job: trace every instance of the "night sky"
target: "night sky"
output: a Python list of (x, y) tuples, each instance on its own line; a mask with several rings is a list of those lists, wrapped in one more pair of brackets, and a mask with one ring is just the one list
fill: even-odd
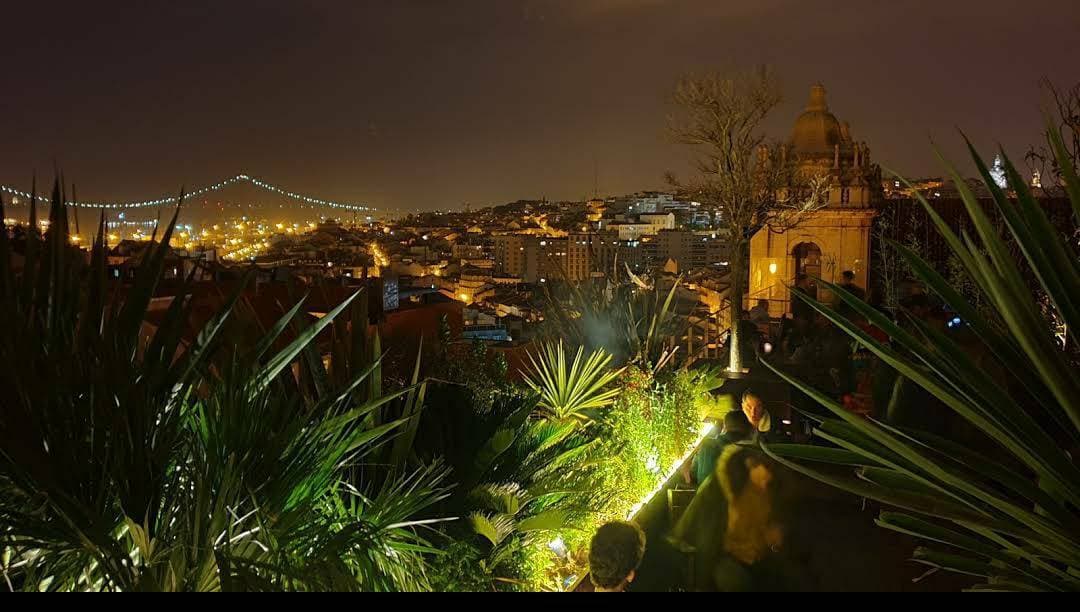
[(773, 136), (787, 136), (813, 82), (824, 82), (832, 108), (883, 164), (916, 176), (938, 172), (928, 143), (932, 137), (957, 154), (954, 127), (963, 127), (983, 147), (999, 141), (1018, 156), (1040, 136), (1038, 79), (1044, 75), (1063, 85), (1079, 81), (1080, 3), (1076, 0), (857, 0), (318, 0), (110, 0), (106, 2), (5, 2), (0, 60), (0, 182), (27, 188), (32, 171), (50, 175), (55, 159), (78, 185), (80, 199), (130, 199), (155, 196), (244, 172), (314, 195), (402, 210), (478, 206), (525, 198), (576, 199), (592, 194), (597, 167), (600, 193), (610, 195), (663, 186), (663, 171), (682, 167), (683, 154), (664, 139), (666, 99), (676, 78), (686, 71), (773, 65), (782, 77), (787, 99), (768, 126)]

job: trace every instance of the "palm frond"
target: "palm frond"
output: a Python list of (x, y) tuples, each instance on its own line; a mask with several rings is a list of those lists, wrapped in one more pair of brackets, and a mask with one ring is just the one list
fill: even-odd
[(571, 363), (562, 342), (542, 346), (537, 355), (529, 354), (532, 370), (526, 376), (525, 381), (540, 397), (538, 409), (549, 417), (561, 421), (571, 420), (586, 421), (592, 420), (596, 412), (610, 405), (619, 392), (609, 386), (622, 371), (610, 369), (612, 357), (600, 348), (584, 359), (584, 347), (579, 347)]

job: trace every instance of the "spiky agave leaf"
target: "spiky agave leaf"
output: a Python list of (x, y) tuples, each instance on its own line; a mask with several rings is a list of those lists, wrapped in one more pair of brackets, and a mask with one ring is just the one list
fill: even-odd
[[(1057, 439), (1077, 440), (1080, 433), (1080, 376), (1066, 354), (1056, 348), (1028, 282), (1033, 278), (1063, 319), (1075, 320), (1080, 289), (1080, 255), (1056, 234), (1010, 161), (1005, 164), (1016, 190), (1016, 204), (991, 181), (982, 159), (971, 149), (975, 163), (991, 190), (992, 202), (1023, 258), (1018, 262), (986, 211), (949, 164), (978, 238), (957, 236), (923, 198), (922, 204), (969, 276), (988, 298), (997, 320), (988, 320), (971, 308), (943, 277), (909, 248), (900, 251), (917, 276), (948, 303), (975, 329), (990, 352), (1020, 384), (1014, 389), (988, 375), (948, 336), (914, 319), (912, 332), (901, 328), (838, 287), (827, 285), (845, 304), (890, 335), (893, 346), (882, 344), (824, 305), (798, 295), (911, 382), (919, 385), (988, 437), (1010, 460), (1003, 462), (931, 433), (907, 430), (854, 417), (831, 399), (775, 368), (778, 374), (825, 406), (838, 420), (825, 420), (816, 433), (843, 450), (765, 444), (765, 450), (787, 466), (822, 481), (918, 515), (884, 512), (877, 523), (883, 527), (951, 547), (949, 553), (925, 547), (914, 552), (916, 562), (985, 579), (977, 590), (1080, 591), (1080, 513), (1080, 471)], [(859, 466), (855, 478), (823, 472), (807, 464), (818, 462)], [(1080, 209), (1080, 180), (1066, 174), (1066, 190), (1075, 209)], [(1038, 406), (1048, 418), (1036, 418), (1030, 406)]]

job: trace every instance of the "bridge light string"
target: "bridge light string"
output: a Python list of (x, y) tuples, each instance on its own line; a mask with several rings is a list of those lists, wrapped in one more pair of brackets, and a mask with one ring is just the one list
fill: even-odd
[[(195, 190), (185, 195), (185, 199), (196, 199), (208, 193), (218, 191), (240, 182), (247, 182), (265, 190), (303, 203), (356, 212), (371, 212), (378, 209), (358, 204), (332, 201), (293, 192), (245, 174), (241, 174)], [(153, 207), (176, 204), (178, 197), (166, 197), (152, 200), (132, 202), (80, 202), (68, 201), (68, 205), (80, 208), (129, 209)], [(33, 197), (30, 193), (0, 184), (0, 191), (29, 200)], [(48, 204), (51, 199), (39, 194), (38, 200)]]

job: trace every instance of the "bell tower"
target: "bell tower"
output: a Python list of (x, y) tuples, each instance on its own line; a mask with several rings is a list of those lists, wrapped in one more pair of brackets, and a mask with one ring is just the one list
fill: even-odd
[[(855, 283), (864, 289), (868, 287), (872, 222), (882, 197), (880, 166), (871, 162), (869, 146), (854, 139), (849, 124), (838, 120), (829, 110), (825, 88), (817, 83), (811, 89), (806, 109), (796, 120), (790, 142), (792, 155), (789, 162), (797, 165), (796, 171), (805, 175), (825, 177), (828, 185), (827, 206), (809, 215), (796, 227), (779, 234), (765, 227), (751, 238), (747, 308), (761, 299), (770, 299), (770, 315), (780, 317), (791, 308), (788, 286), (793, 285), (800, 274), (840, 284), (844, 270), (855, 273)], [(819, 290), (818, 298), (830, 302), (833, 296)]]

